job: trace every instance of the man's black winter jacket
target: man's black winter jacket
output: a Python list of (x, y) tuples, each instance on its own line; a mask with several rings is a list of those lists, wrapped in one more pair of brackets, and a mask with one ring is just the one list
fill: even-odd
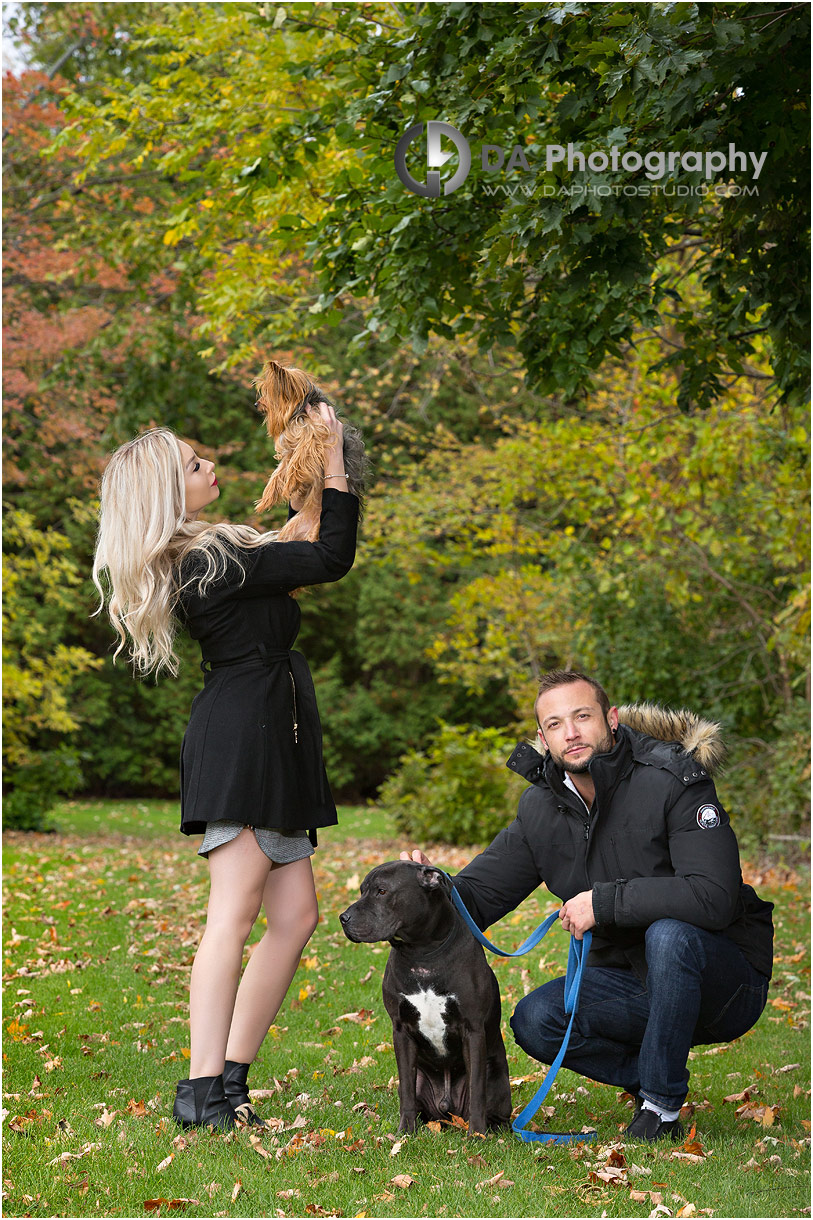
[(565, 786), (563, 771), (525, 742), (518, 746), (507, 763), (532, 784), (521, 796), (516, 820), (452, 880), (480, 928), (490, 927), (520, 903), (542, 883), (562, 902), (591, 889), (596, 920), (589, 965), (632, 968), (644, 980), (646, 973), (644, 939), (646, 927), (660, 918), (674, 918), (730, 937), (756, 969), (770, 978), (772, 966), (772, 904), (763, 901), (742, 880), (736, 839), (706, 768), (679, 744), (666, 742), (621, 724), (613, 751), (593, 758), (589, 767), (597, 795), (589, 813), (577, 793)]

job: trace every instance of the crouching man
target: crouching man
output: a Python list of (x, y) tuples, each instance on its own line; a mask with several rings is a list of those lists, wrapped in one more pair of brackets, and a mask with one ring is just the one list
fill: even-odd
[[(520, 799), (516, 820), (452, 880), (481, 930), (498, 922), (542, 883), (564, 902), (560, 914), (563, 929), (580, 939), (588, 929), (594, 934), (564, 1066), (594, 1080), (623, 1088), (637, 1098), (636, 1111), (624, 1134), (631, 1139), (683, 1138), (679, 1113), (688, 1091), (688, 1055), (692, 1045), (730, 1041), (752, 1028), (765, 1006), (772, 965), (772, 906), (742, 882), (736, 839), (708, 772), (722, 753), (717, 726), (686, 713), (673, 713), (648, 705), (616, 709), (596, 680), (574, 671), (554, 670), (542, 679), (535, 707), (541, 753), (525, 742), (518, 746), (507, 764), (531, 783)], [(568, 1023), (563, 1007), (564, 977), (543, 985), (520, 1000), (510, 1022), (516, 1041), (531, 1056), (550, 1065), (559, 1049)], [(417, 848), (410, 858), (429, 863)]]

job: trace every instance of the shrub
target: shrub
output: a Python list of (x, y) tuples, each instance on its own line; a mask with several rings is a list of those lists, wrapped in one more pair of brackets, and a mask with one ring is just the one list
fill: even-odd
[(66, 535), (50, 529), (38, 529), (32, 514), (22, 510), (10, 510), (5, 517), (3, 566), (3, 710), (4, 826), (27, 830), (48, 829), (45, 814), (64, 795), (76, 791), (81, 782), (78, 752), (68, 744), (53, 744), (61, 738), (73, 738), (81, 729), (81, 711), (75, 698), (77, 678), (101, 667), (104, 662), (85, 648), (65, 641), (66, 621), (82, 583), (81, 569)]
[(81, 786), (82, 777), (77, 753), (65, 745), (55, 749), (44, 752), (15, 770), (13, 776), (13, 788), (3, 795), (3, 828), (29, 831), (49, 831), (53, 829), (46, 815), (65, 795), (73, 793)]
[(756, 740), (733, 742), (724, 772), (716, 781), (721, 798), (729, 811), (741, 848), (748, 855), (767, 853), (783, 856), (805, 856), (810, 840), (810, 739), (807, 701), (799, 696), (787, 711), (778, 716), (771, 727), (779, 736), (768, 741)]
[(401, 757), (397, 771), (385, 781), (379, 792), (379, 801), (394, 817), (399, 830), (420, 842), (438, 841), (462, 845), (488, 841), (512, 819), (517, 795), (512, 773), (505, 767), (506, 760), (516, 742), (499, 729), (441, 723), (432, 744), (423, 751), (410, 751)]

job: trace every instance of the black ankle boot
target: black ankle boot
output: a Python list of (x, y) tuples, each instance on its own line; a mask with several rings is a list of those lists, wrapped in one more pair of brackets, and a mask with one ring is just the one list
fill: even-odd
[(257, 1126), (266, 1126), (259, 1116), (250, 1100), (247, 1079), (250, 1064), (226, 1060), (223, 1075), (225, 1093), (238, 1119), (250, 1125)]
[(225, 1094), (222, 1074), (214, 1077), (204, 1077), (182, 1080), (178, 1082), (172, 1117), (185, 1128), (211, 1125), (224, 1130), (235, 1128), (236, 1122), (235, 1113)]

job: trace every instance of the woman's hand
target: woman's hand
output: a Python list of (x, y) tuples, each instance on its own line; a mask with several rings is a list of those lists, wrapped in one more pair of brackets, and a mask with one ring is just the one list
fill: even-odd
[(310, 405), (306, 408), (310, 418), (319, 419), (324, 423), (331, 435), (331, 442), (334, 448), (337, 442), (340, 449), (343, 437), (343, 422), (337, 418), (334, 408), (322, 400), (318, 405)]
[(331, 405), (323, 401), (316, 406), (309, 405), (307, 411), (311, 418), (321, 420), (328, 430), (329, 436), (326, 444), (325, 457), (324, 486), (344, 492), (349, 491), (344, 468), (343, 439), (343, 426)]

